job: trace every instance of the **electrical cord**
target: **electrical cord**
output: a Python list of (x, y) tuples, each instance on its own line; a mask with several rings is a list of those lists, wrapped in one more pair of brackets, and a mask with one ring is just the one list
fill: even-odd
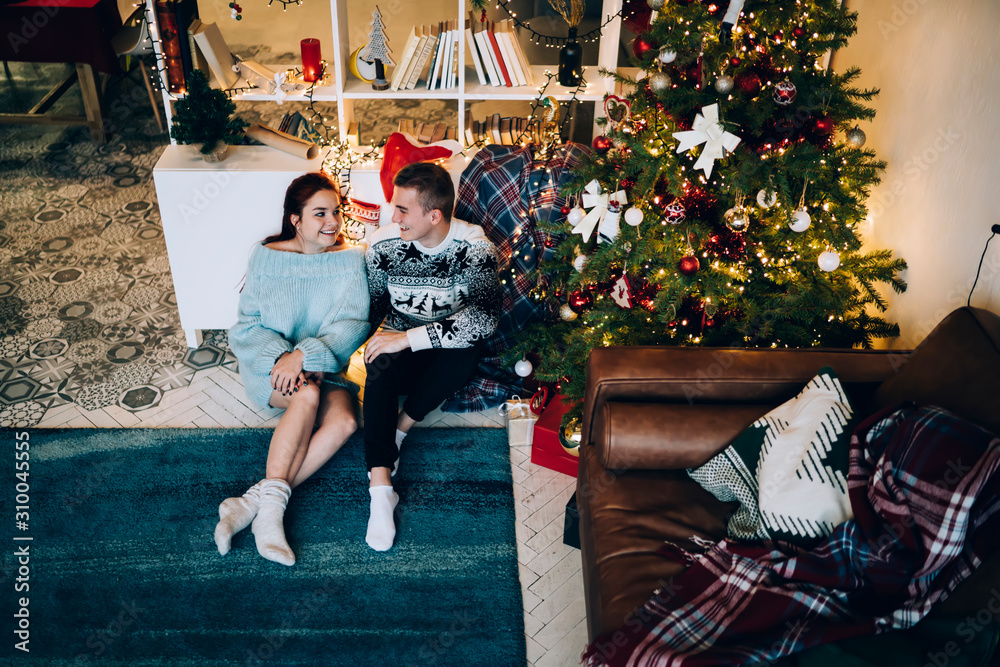
[(990, 242), (992, 241), (993, 237), (1000, 233), (1000, 224), (994, 224), (991, 228), (992, 233), (990, 237), (987, 241), (977, 269), (977, 273), (974, 282), (967, 300), (967, 306), (971, 308), (971, 298), (977, 285), (984, 259)]

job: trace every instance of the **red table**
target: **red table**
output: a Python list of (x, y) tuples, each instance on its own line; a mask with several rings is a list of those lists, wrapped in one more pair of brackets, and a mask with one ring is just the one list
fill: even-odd
[[(95, 140), (103, 142), (105, 138), (100, 97), (94, 70), (111, 74), (119, 70), (118, 59), (111, 46), (111, 39), (122, 25), (116, 0), (28, 0), (16, 4), (0, 5), (0, 49), (0, 57), (3, 61), (73, 63), (77, 71), (50, 91), (32, 110), (24, 114), (0, 114), (0, 122), (17, 123), (82, 124), (88, 125)], [(44, 113), (77, 78), (80, 84), (86, 116), (57, 116)]]

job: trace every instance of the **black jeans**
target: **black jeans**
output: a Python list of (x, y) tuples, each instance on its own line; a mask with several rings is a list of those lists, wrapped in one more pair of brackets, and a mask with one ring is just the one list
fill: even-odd
[(382, 354), (366, 365), (367, 378), (365, 384), (363, 401), (364, 435), (367, 468), (381, 467), (392, 468), (398, 456), (395, 440), (399, 396), (406, 395), (403, 409), (409, 417), (419, 422), (446, 399), (467, 384), (473, 376), (484, 348), (480, 345), (466, 348), (439, 348), (417, 351), (407, 350), (392, 354)]

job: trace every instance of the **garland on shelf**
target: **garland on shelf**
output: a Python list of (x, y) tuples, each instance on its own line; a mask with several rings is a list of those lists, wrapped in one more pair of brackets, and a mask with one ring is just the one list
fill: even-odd
[[(511, 11), (508, 7), (508, 0), (497, 0), (496, 9), (503, 9), (515, 24), (531, 34), (531, 39), (534, 43), (550, 47), (561, 47), (571, 40), (567, 37), (546, 35), (535, 30), (518, 18), (516, 12)], [(627, 11), (624, 7), (617, 12), (611, 15), (598, 27), (575, 38), (577, 42), (593, 42), (599, 39), (604, 28), (611, 22), (617, 18), (629, 18), (636, 12)], [(485, 22), (486, 0), (470, 0), (473, 7), (484, 12), (481, 20)]]

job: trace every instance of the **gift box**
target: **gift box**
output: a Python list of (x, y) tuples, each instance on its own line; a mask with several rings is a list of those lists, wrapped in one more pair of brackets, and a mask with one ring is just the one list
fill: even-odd
[(531, 409), (529, 400), (515, 396), (499, 406), (498, 410), (505, 420), (510, 446), (528, 446), (532, 445), (534, 425), (538, 417)]
[(578, 453), (575, 449), (571, 452), (563, 444), (563, 440), (560, 435), (562, 428), (561, 424), (563, 416), (569, 408), (563, 403), (561, 394), (557, 393), (543, 409), (535, 425), (531, 453), (531, 462), (552, 470), (576, 477), (579, 463)]

